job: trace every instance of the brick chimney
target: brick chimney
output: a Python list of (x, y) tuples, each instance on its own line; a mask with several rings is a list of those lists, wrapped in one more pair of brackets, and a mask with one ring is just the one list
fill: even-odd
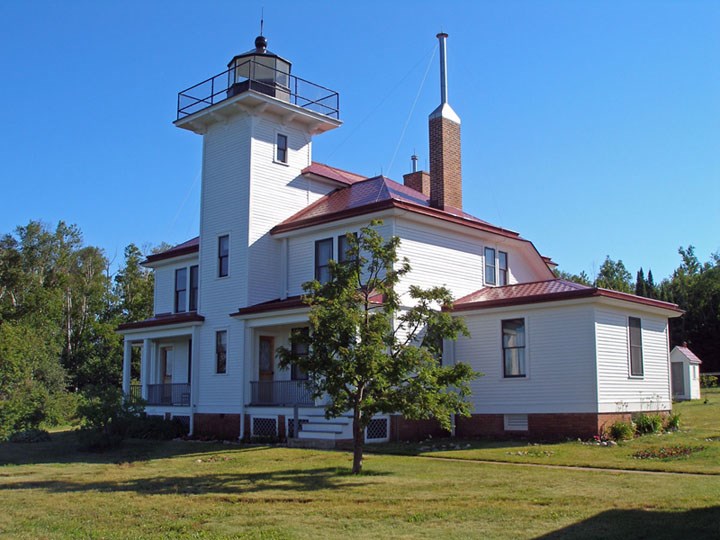
[(426, 196), (430, 197), (430, 173), (421, 170), (417, 171), (417, 156), (413, 155), (411, 158), (413, 165), (411, 173), (403, 175), (404, 185), (424, 194)]
[(449, 35), (441, 33), (436, 35), (440, 42), (441, 96), (441, 104), (429, 117), (430, 188), (430, 206), (444, 210), (455, 209), (462, 210), (461, 144), (460, 129), (460, 119), (450, 106), (448, 102), (447, 91), (447, 70), (446, 39)]

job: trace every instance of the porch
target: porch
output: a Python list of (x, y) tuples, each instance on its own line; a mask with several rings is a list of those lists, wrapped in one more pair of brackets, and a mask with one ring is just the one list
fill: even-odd
[[(161, 405), (179, 407), (190, 407), (190, 383), (162, 383), (160, 384), (150, 384), (146, 385), (146, 397), (144, 398), (148, 405)], [(131, 384), (129, 395), (135, 399), (139, 399), (143, 397), (143, 384)]]
[(302, 380), (273, 380), (269, 381), (250, 381), (251, 395), (249, 406), (314, 406), (315, 402), (306, 381)]

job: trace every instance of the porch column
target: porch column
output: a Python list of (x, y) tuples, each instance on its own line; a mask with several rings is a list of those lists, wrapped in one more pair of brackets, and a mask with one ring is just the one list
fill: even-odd
[(192, 357), (190, 388), (190, 402), (191, 408), (189, 433), (194, 435), (194, 416), (197, 409), (197, 405), (199, 396), (199, 385), (200, 343), (200, 335), (199, 326), (193, 326), (191, 337), (192, 342), (191, 347), (191, 359)]
[(244, 374), (244, 382), (242, 386), (241, 401), (243, 407), (251, 401), (251, 386), (250, 381), (257, 380), (254, 365), (255, 365), (253, 352), (254, 350), (254, 333), (253, 329), (249, 327), (245, 321), (242, 321), (243, 326), (244, 338), (243, 370)]
[(143, 343), (141, 361), (141, 372), (142, 398), (146, 400), (148, 399), (148, 388), (150, 372), (150, 364), (151, 354), (152, 340), (144, 338)]
[(123, 366), (122, 389), (124, 395), (127, 396), (130, 394), (131, 370), (132, 344), (128, 338), (124, 338)]

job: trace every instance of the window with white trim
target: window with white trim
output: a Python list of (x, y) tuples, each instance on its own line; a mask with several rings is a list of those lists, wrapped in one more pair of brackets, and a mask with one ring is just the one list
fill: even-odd
[(187, 293), (187, 268), (180, 268), (175, 270), (175, 283), (174, 306), (175, 313), (181, 313), (186, 311)]
[(485, 283), (489, 285), (496, 285), (496, 261), (495, 263), (496, 252), (494, 248), (485, 247), (484, 251), (485, 259)]
[(276, 150), (275, 161), (286, 164), (288, 160), (288, 140), (287, 135), (278, 133), (276, 137)]
[[(291, 351), (294, 356), (305, 357), (309, 354), (309, 346), (308, 342), (309, 336), (309, 327), (301, 327), (299, 328), (293, 328), (291, 331), (293, 338), (291, 344)], [(291, 366), (291, 380), (308, 380), (308, 374), (294, 363)]]
[(502, 343), (503, 361), (504, 377), (509, 378), (526, 377), (525, 347), (526, 343), (525, 336), (525, 321), (522, 317), (517, 319), (502, 320)]
[(503, 286), (508, 284), (508, 254), (502, 251), (498, 251), (498, 285)]
[(229, 235), (223, 235), (218, 237), (218, 277), (224, 277), (228, 276), (229, 272)]
[(199, 269), (198, 265), (190, 266), (189, 297), (189, 311), (197, 311), (198, 305), (199, 277)]
[(328, 239), (318, 240), (315, 243), (315, 279), (321, 283), (327, 283), (330, 279), (329, 261), (333, 258), (333, 238), (326, 238)]
[(216, 332), (216, 373), (221, 374), (226, 373), (227, 367), (227, 331), (224, 330)]
[(642, 377), (644, 373), (643, 366), (642, 341), (642, 329), (641, 318), (629, 317), (628, 320), (629, 342), (630, 368), (630, 375), (634, 377)]

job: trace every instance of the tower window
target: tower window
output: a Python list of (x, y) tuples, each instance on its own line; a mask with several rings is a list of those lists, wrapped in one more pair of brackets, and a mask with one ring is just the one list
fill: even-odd
[(287, 163), (288, 155), (288, 140), (286, 135), (278, 133), (276, 143), (276, 161), (283, 163)]
[(228, 276), (229, 268), (229, 235), (223, 235), (218, 238), (218, 277), (223, 277)]

